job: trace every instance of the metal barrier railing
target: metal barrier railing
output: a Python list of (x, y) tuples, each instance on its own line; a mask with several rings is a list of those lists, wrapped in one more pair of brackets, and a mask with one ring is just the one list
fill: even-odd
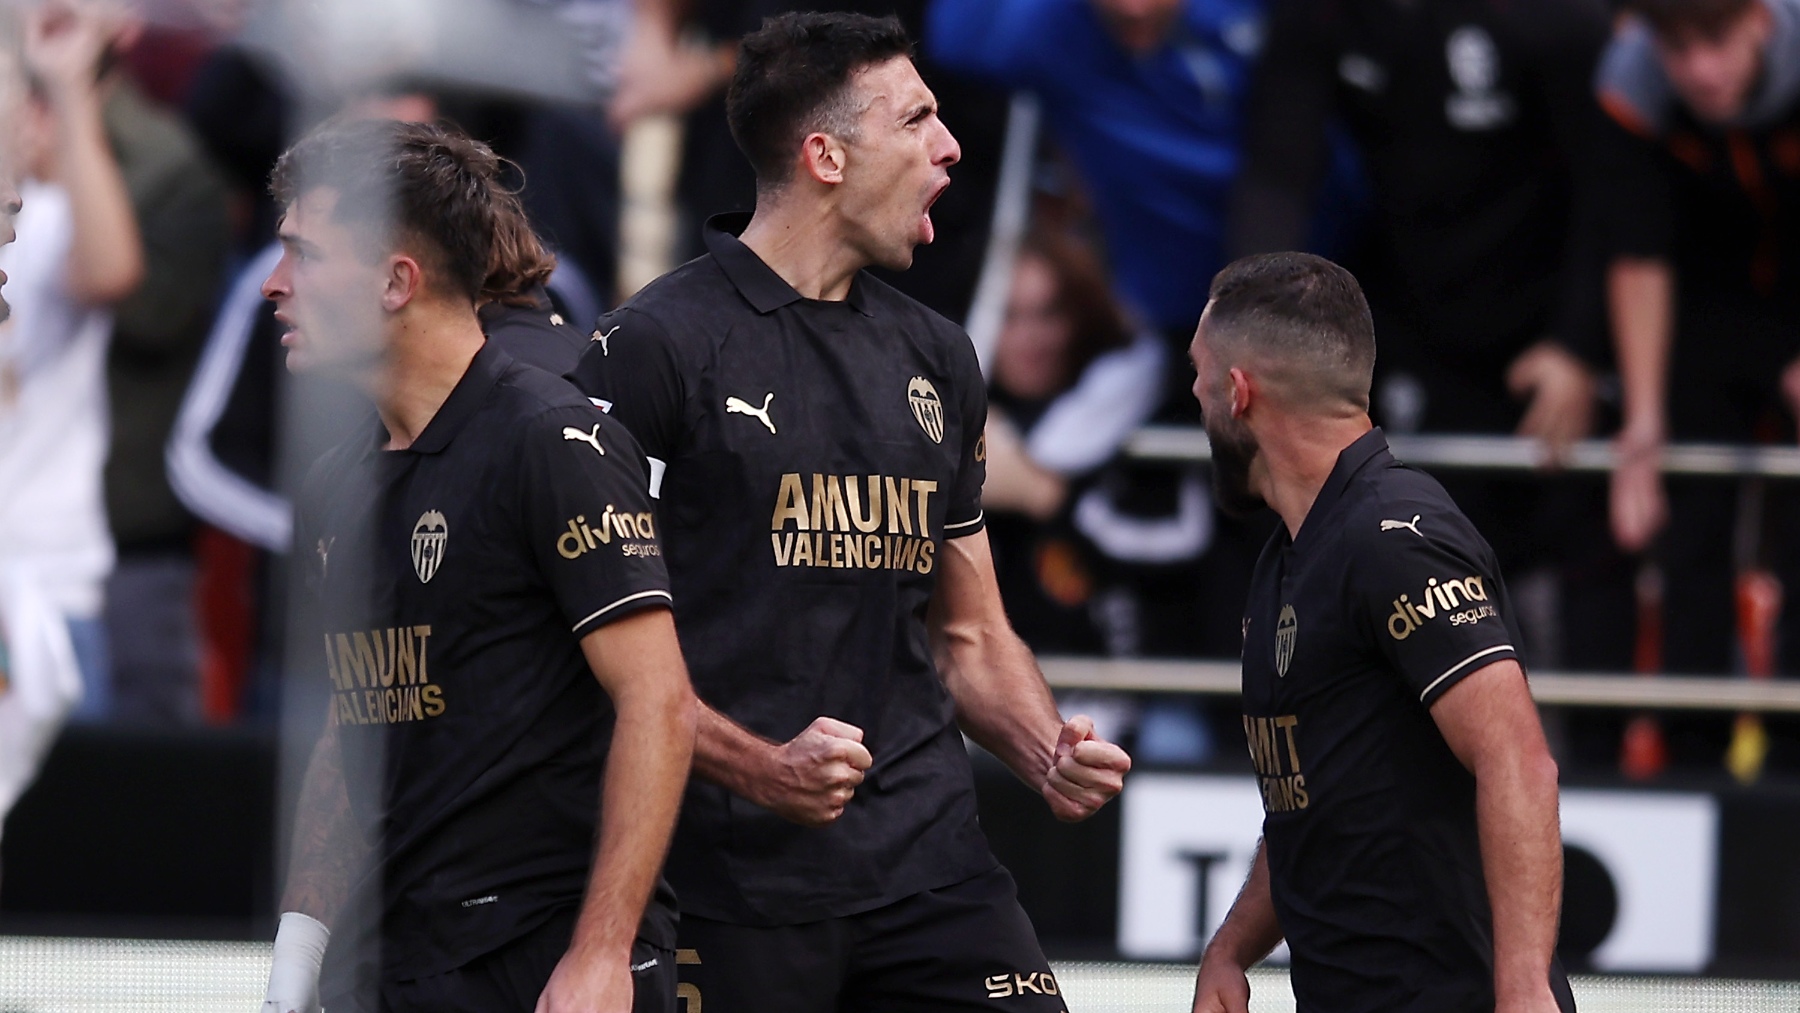
[[(1532, 672), (1529, 682), (1535, 699), (1542, 705), (1609, 709), (1800, 713), (1800, 683), (1731, 677), (1651, 676), (1624, 674), (1583, 674)], [(1237, 662), (1130, 660), (1066, 657), (1040, 657), (1039, 663), (1051, 687), (1061, 689), (1235, 696), (1241, 693), (1241, 669)]]
[[(1539, 470), (1545, 463), (1545, 452), (1542, 442), (1524, 437), (1464, 435), (1388, 435), (1389, 443), (1397, 459), (1423, 467), (1481, 470)], [(1800, 478), (1800, 447), (1697, 443), (1668, 445), (1663, 456), (1663, 472), (1677, 475)], [(1125, 443), (1125, 454), (1135, 460), (1201, 463), (1210, 459), (1210, 447), (1204, 430), (1192, 427), (1149, 426), (1137, 432)], [(1560, 466), (1564, 472), (1603, 473), (1613, 469), (1615, 458), (1610, 441), (1588, 440), (1576, 443)]]
[[(1716, 678), (1539, 672), (1530, 676), (1534, 697), (1544, 705), (1599, 708), (1800, 713), (1800, 684), (1725, 677)], [(1056, 688), (1223, 695), (1240, 693), (1240, 671), (1236, 662), (1117, 661), (1104, 659), (1046, 658), (1040, 660), (1050, 684)], [(1470, 435), (1389, 435), (1389, 444), (1398, 459), (1425, 468), (1534, 472), (1545, 464), (1545, 449), (1540, 441), (1521, 437)], [(1800, 479), (1800, 447), (1727, 444), (1674, 444), (1664, 449), (1663, 470), (1669, 475)], [(1125, 454), (1135, 460), (1192, 463), (1210, 461), (1210, 446), (1204, 430), (1194, 427), (1150, 426), (1138, 431), (1126, 442)], [(1589, 440), (1576, 443), (1558, 467), (1565, 472), (1606, 473), (1616, 462), (1610, 441)]]

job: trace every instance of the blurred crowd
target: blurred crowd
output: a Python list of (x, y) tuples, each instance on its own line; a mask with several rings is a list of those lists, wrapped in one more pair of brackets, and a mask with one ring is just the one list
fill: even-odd
[[(858, 0), (864, 13), (896, 14), (919, 40), (918, 61), (964, 154), (934, 215), (938, 238), (894, 284), (972, 331), (991, 385), (986, 503), (1003, 592), (1016, 627), (1039, 652), (1129, 657), (1236, 657), (1247, 576), (1274, 521), (1216, 515), (1203, 467), (1134, 458), (1129, 439), (1145, 425), (1196, 425), (1187, 347), (1214, 273), (1237, 255), (1307, 248), (1351, 266), (1368, 290), (1380, 343), (1374, 415), (1390, 434), (1519, 435), (1542, 449), (1538, 472), (1445, 469), (1436, 473), (1491, 542), (1520, 600), (1536, 669), (1770, 675), (1800, 673), (1800, 547), (1788, 483), (1663, 474), (1671, 442), (1795, 444), (1800, 398), (1800, 0), (1340, 0)], [(291, 551), (291, 478), (361, 415), (352, 394), (303, 389), (279, 367), (276, 327), (259, 292), (274, 253), (268, 171), (287, 142), (332, 114), (453, 120), (513, 161), (531, 223), (493, 309), (520, 308), (552, 345), (577, 355), (596, 314), (630, 295), (621, 222), (641, 197), (620, 184), (663, 137), (674, 261), (695, 254), (702, 220), (753, 205), (752, 174), (727, 131), (722, 104), (738, 38), (792, 0), (441, 0), (428, 4), (220, 0), (35, 0), (8, 8), (4, 156), (22, 199), (16, 242), (0, 251), (12, 313), (0, 332), (0, 679), (31, 666), (71, 676), (0, 683), (0, 709), (74, 707), (75, 720), (170, 727), (271, 720), (282, 659), (284, 556)], [(1800, 738), (1712, 721), (1589, 718), (1564, 729), (1571, 756), (1649, 776), (1671, 761), (1800, 764)], [(1204, 764), (1236, 719), (1173, 697), (1087, 701), (1132, 733), (1142, 762)], [(1609, 477), (1557, 473), (1572, 444), (1610, 438), (1619, 462)], [(33, 639), (16, 632), (47, 615), (59, 632)], [(0, 749), (37, 747), (0, 727)]]

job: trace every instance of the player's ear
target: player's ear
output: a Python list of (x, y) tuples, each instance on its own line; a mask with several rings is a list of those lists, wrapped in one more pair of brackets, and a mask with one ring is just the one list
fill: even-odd
[(1255, 387), (1248, 375), (1240, 367), (1232, 367), (1228, 374), (1230, 405), (1230, 413), (1233, 418), (1241, 417), (1248, 411), (1255, 392)]
[(842, 182), (846, 152), (844, 147), (838, 139), (824, 132), (813, 132), (803, 140), (801, 158), (803, 167), (808, 176), (822, 184), (835, 185)]
[(388, 257), (382, 293), (382, 308), (388, 312), (396, 312), (419, 297), (424, 285), (423, 271), (417, 260), (405, 254), (395, 254)]

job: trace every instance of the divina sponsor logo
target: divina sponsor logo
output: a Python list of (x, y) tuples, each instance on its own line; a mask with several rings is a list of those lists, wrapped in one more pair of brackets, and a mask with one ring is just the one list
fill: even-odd
[(1484, 603), (1489, 601), (1483, 578), (1475, 575), (1459, 579), (1429, 578), (1416, 603), (1405, 593), (1393, 601), (1393, 611), (1387, 618), (1387, 629), (1394, 640), (1405, 640), (1425, 623), (1442, 615), (1452, 615), (1452, 622), (1458, 625), (1497, 615), (1497, 611), (1490, 604), (1470, 609), (1471, 603)]
[(556, 550), (563, 558), (573, 560), (603, 545), (610, 545), (616, 538), (621, 540), (650, 541), (655, 540), (654, 517), (650, 512), (634, 513), (619, 511), (610, 503), (591, 526), (585, 514), (568, 521), (566, 530), (556, 540)]

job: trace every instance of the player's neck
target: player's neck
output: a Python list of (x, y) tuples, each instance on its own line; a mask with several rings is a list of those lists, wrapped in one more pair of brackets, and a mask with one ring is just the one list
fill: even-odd
[(1280, 515), (1291, 538), (1297, 538), (1319, 494), (1335, 467), (1341, 452), (1373, 427), (1367, 414), (1358, 413), (1353, 416), (1321, 419), (1315, 416), (1287, 416), (1275, 424), (1272, 432), (1258, 434), (1259, 453), (1252, 467), (1252, 481), (1270, 507)]
[(394, 323), (388, 346), (388, 353), (375, 393), (378, 411), (390, 438), (384, 449), (401, 450), (411, 446), (435, 416), (468, 369), (473, 358), (486, 340), (472, 307), (465, 313), (420, 307), (420, 311)]
[(771, 203), (760, 201), (754, 216), (739, 239), (792, 288), (805, 298), (828, 301), (846, 300), (857, 272), (868, 265), (865, 257), (844, 239), (839, 220), (824, 202), (783, 201)]

